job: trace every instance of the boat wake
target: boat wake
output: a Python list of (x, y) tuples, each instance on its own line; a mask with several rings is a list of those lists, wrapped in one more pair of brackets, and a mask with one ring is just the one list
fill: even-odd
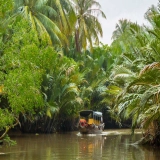
[[(105, 136), (114, 135), (127, 135), (131, 134), (131, 130), (125, 129), (127, 130), (115, 130), (103, 131), (102, 133), (98, 134), (81, 134), (80, 132), (76, 134), (78, 135), (76, 136), (90, 136), (91, 137), (99, 135)], [(136, 129), (135, 134), (142, 134), (142, 131), (141, 130), (137, 130)]]
[[(76, 136), (88, 136), (93, 137), (97, 135), (97, 134), (82, 134), (80, 132), (76, 134), (78, 135)], [(98, 134), (98, 135), (102, 135), (100, 134)]]

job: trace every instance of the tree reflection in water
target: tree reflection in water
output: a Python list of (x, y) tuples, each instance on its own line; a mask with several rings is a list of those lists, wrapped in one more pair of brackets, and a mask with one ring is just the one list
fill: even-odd
[(160, 154), (159, 149), (148, 147), (133, 145), (133, 143), (140, 139), (143, 136), (138, 132), (133, 136), (130, 135), (130, 130), (112, 130), (110, 131), (108, 130), (101, 135), (82, 135), (77, 132), (73, 132), (62, 134), (59, 133), (55, 134), (34, 135), (30, 134), (15, 134), (10, 137), (18, 142), (16, 146), (4, 147), (4, 146), (0, 148), (0, 153), (6, 153), (4, 154), (0, 154), (0, 160), (156, 160), (160, 159)]

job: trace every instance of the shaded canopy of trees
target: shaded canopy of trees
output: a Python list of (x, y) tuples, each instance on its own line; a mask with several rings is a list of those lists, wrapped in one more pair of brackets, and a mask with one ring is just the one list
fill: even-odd
[[(73, 60), (73, 57), (66, 57), (63, 53), (65, 50), (65, 54), (74, 56), (74, 55), (78, 54), (76, 50), (75, 33), (76, 23), (79, 18), (79, 14), (74, 6), (81, 5), (76, 1), (50, 1), (49, 0), (43, 1), (31, 0), (27, 1), (20, 0), (18, 1), (10, 1), (10, 3), (2, 1), (2, 6), (0, 12), (0, 21), (1, 25), (0, 36), (0, 44), (1, 48), (0, 52), (1, 56), (0, 61), (1, 65), (0, 70), (0, 96), (1, 100), (0, 105), (0, 114), (2, 118), (0, 129), (2, 133), (0, 139), (7, 140), (7, 132), (12, 128), (19, 124), (20, 128), (25, 130), (24, 126), (35, 124), (35, 122), (42, 128), (41, 132), (51, 132), (55, 131), (62, 126), (65, 121), (70, 120), (70, 121), (78, 115), (78, 111), (84, 108), (84, 106), (91, 108), (92, 96), (95, 85), (91, 88), (89, 77), (92, 73), (93, 80), (97, 76), (89, 66), (85, 68), (86, 55), (90, 61), (95, 61), (94, 66), (96, 71), (101, 72), (101, 64), (98, 64), (98, 59), (95, 60), (86, 54), (78, 59)], [(89, 4), (79, 0), (79, 2), (84, 4), (88, 10), (86, 13), (92, 17), (92, 22), (95, 27), (95, 31), (102, 34), (102, 30), (97, 18), (93, 15), (92, 8), (95, 3), (97, 7), (100, 7), (99, 3), (91, 0)], [(46, 123), (52, 122), (49, 130), (40, 126)], [(86, 45), (81, 46), (81, 51), (86, 50), (87, 42)], [(99, 9), (96, 10), (104, 16), (103, 12)], [(80, 34), (84, 34), (85, 30), (80, 30)], [(90, 37), (90, 42), (96, 40)], [(73, 50), (74, 48), (74, 54), (70, 54)], [(97, 23), (100, 27), (96, 27)], [(69, 40), (73, 38), (73, 42)], [(73, 48), (69, 47), (73, 44)], [(34, 129), (36, 133), (38, 130)]]

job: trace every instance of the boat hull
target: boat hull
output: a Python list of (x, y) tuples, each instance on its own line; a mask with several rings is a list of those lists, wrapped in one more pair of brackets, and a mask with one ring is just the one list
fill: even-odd
[(104, 129), (104, 122), (103, 124), (97, 125), (92, 124), (92, 125), (83, 126), (79, 125), (79, 130), (81, 134), (101, 134)]

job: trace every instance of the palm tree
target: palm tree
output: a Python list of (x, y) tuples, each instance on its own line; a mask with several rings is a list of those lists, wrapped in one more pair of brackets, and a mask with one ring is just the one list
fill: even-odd
[(14, 9), (16, 14), (19, 14), (23, 16), (30, 24), (32, 28), (36, 30), (38, 34), (40, 39), (42, 39), (47, 38), (50, 44), (56, 43), (60, 44), (65, 41), (66, 41), (65, 36), (64, 36), (55, 22), (48, 17), (56, 17), (57, 13), (52, 7), (48, 5), (48, 0), (15, 0), (15, 4)]
[(74, 7), (73, 9), (71, 2), (68, 0), (59, 0), (51, 1), (53, 0), (48, 0), (47, 4), (54, 9), (57, 13), (56, 17), (50, 16), (48, 17), (51, 19), (56, 22), (62, 32), (66, 35), (70, 35), (73, 30), (73, 28), (75, 25), (76, 20), (76, 16), (74, 11)]
[(83, 108), (83, 97), (80, 96), (81, 89), (80, 86), (83, 81), (84, 81), (83, 74), (79, 73), (78, 65), (75, 62), (68, 58), (61, 56), (60, 59), (58, 55), (54, 55), (54, 62), (52, 66), (48, 71), (48, 72), (44, 77), (42, 85), (42, 91), (44, 95), (45, 99), (45, 104), (47, 108), (46, 112), (48, 116), (52, 118), (52, 120), (57, 121), (57, 124), (64, 123), (64, 121), (72, 118), (77, 115), (77, 112)]
[(124, 37), (124, 33), (128, 31), (129, 29), (130, 24), (131, 22), (126, 19), (122, 19), (118, 21), (120, 22), (116, 24), (115, 30), (112, 35), (112, 39), (115, 40), (121, 37), (122, 37), (122, 34)]
[[(143, 128), (145, 132), (144, 135), (145, 141), (143, 142), (158, 145), (160, 144), (160, 136), (159, 132), (160, 128), (159, 109), (160, 98), (159, 93), (159, 81), (160, 55), (159, 57), (160, 48), (158, 44), (160, 43), (160, 23), (159, 19), (160, 13), (156, 7), (152, 6), (146, 14), (146, 17), (152, 25), (149, 27), (142, 27), (135, 24), (131, 23), (128, 29), (129, 36), (125, 36), (134, 39), (133, 44), (130, 40), (130, 46), (125, 52), (121, 52), (118, 60), (121, 62), (116, 64), (112, 71), (111, 78), (111, 82), (117, 87), (108, 87), (107, 93), (114, 93), (114, 88), (120, 88), (118, 92), (114, 95), (116, 100), (114, 103), (114, 108), (112, 104), (110, 106), (110, 111), (117, 120), (132, 118), (132, 127), (133, 131), (138, 126)], [(129, 39), (121, 39), (122, 43)], [(121, 34), (124, 36), (125, 32)]]
[(101, 25), (99, 21), (98, 22), (98, 17), (99, 13), (103, 18), (106, 18), (105, 14), (100, 10), (100, 5), (97, 1), (93, 0), (73, 0), (73, 6), (74, 6), (77, 18), (77, 20), (75, 28), (75, 36), (76, 50), (79, 52), (81, 52), (82, 47), (85, 51), (89, 42), (90, 48), (91, 50), (93, 46), (93, 42), (97, 44), (99, 44), (99, 36), (103, 36), (103, 33)]

